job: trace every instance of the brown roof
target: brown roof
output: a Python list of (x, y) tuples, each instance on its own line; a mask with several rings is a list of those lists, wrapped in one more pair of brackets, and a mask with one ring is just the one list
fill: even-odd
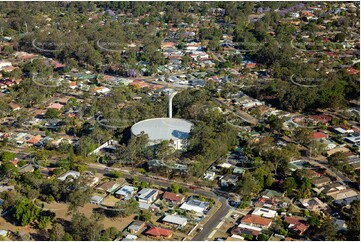
[(173, 232), (171, 230), (165, 229), (158, 227), (153, 227), (148, 230), (147, 230), (146, 234), (149, 235), (157, 237), (167, 237), (171, 236)]
[(105, 190), (105, 191), (111, 188), (116, 184), (117, 184), (121, 185), (120, 184), (114, 181), (108, 181), (110, 182), (106, 182), (96, 187), (98, 188), (96, 189)]
[(260, 216), (249, 214), (246, 215), (246, 216), (241, 219), (241, 223), (250, 224), (255, 224), (263, 226), (269, 226), (272, 222), (272, 220), (270, 219), (264, 218)]
[(299, 232), (297, 233), (302, 234), (308, 227), (306, 221), (302, 219), (294, 217), (285, 217), (284, 220), (284, 222), (288, 223), (290, 226), (288, 227), (294, 231)]
[(170, 192), (165, 192), (163, 195), (163, 199), (166, 199), (177, 202), (181, 202), (184, 198), (185, 197), (180, 194), (178, 194)]

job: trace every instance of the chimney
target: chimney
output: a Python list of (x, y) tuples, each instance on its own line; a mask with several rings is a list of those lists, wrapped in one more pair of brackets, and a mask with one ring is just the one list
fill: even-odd
[(169, 113), (169, 118), (172, 118), (172, 100), (177, 93), (177, 91), (171, 91), (168, 93), (169, 105), (168, 109)]

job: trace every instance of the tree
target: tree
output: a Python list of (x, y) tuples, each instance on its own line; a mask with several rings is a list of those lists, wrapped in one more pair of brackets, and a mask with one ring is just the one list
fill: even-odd
[(293, 137), (296, 142), (302, 145), (305, 145), (310, 141), (311, 129), (306, 128), (302, 127), (299, 127), (295, 129), (293, 133)]
[(345, 33), (337, 33), (334, 38), (335, 41), (338, 42), (344, 42), (346, 37)]
[(180, 185), (173, 183), (172, 183), (170, 187), (171, 191), (175, 193), (179, 193), (180, 187), (181, 189)]
[(69, 204), (69, 208), (68, 206), (69, 211), (76, 211), (78, 207), (82, 207), (83, 206), (90, 201), (92, 190), (90, 187), (88, 187), (84, 180), (81, 178), (79, 178), (72, 183), (73, 190), (69, 192), (66, 199)]
[(273, 114), (268, 117), (267, 121), (270, 126), (271, 130), (273, 130), (279, 132), (281, 131), (283, 124), (283, 120), (277, 116)]
[(144, 221), (150, 221), (151, 217), (151, 212), (150, 214), (149, 210), (142, 210), (140, 216), (139, 215), (139, 220)]
[(6, 162), (14, 160), (16, 158), (16, 154), (11, 152), (5, 151), (3, 152), (2, 152), (0, 160)]
[(315, 155), (319, 155), (323, 153), (321, 152), (324, 152), (326, 147), (326, 144), (319, 142), (321, 141), (316, 140), (312, 140), (308, 145), (310, 154), (310, 158), (311, 157)]
[(8, 162), (3, 162), (0, 167), (0, 173), (3, 175), (7, 176), (9, 178), (13, 178), (17, 177), (18, 173), (18, 170), (12, 163)]
[(55, 119), (59, 117), (60, 113), (61, 112), (57, 109), (53, 108), (49, 108), (49, 110), (48, 108), (45, 114), (45, 118), (48, 119)]
[(138, 211), (139, 207), (139, 203), (134, 199), (133, 198), (128, 201), (125, 201), (123, 200), (117, 203), (116, 204), (115, 209), (119, 209), (113, 213), (116, 216), (125, 217), (135, 213)]
[(247, 171), (243, 174), (242, 178), (238, 184), (239, 188), (239, 192), (240, 194), (246, 196), (250, 196), (259, 193), (261, 190), (262, 189), (259, 183), (252, 174), (248, 171)]
[(339, 241), (337, 233), (338, 229), (337, 225), (334, 222), (333, 218), (329, 217), (326, 217), (323, 221), (320, 227), (319, 232), (320, 230), (320, 235), (327, 241)]
[(348, 228), (347, 239), (351, 241), (359, 241), (360, 239), (360, 201), (358, 200), (356, 200), (351, 203), (349, 217), (346, 221), (347, 227)]
[(18, 223), (22, 226), (28, 225), (34, 221), (38, 218), (40, 212), (39, 208), (33, 205), (33, 203), (26, 198), (20, 198), (16, 203), (14, 208), (13, 215), (13, 216)]
[(65, 231), (63, 225), (59, 223), (55, 223), (49, 231), (49, 240), (52, 241), (59, 241), (63, 240), (64, 234), (65, 236)]
[(158, 160), (159, 159), (161, 159), (162, 162), (164, 162), (164, 159), (169, 158), (170, 155), (173, 151), (174, 153), (174, 147), (171, 146), (170, 141), (166, 140), (163, 140), (158, 144), (156, 149), (158, 150), (156, 152)]
[(260, 241), (267, 241), (268, 240), (268, 236), (262, 233), (258, 235), (257, 240)]
[(114, 170), (112, 170), (109, 174), (111, 177), (116, 178), (121, 178), (122, 177), (122, 173), (118, 171)]
[(289, 196), (293, 194), (294, 193), (294, 189), (298, 188), (297, 187), (297, 184), (295, 179), (292, 177), (287, 177), (284, 182), (283, 185), (283, 190), (287, 192), (287, 196)]
[(346, 153), (342, 152), (338, 152), (334, 153), (327, 158), (328, 162), (331, 167), (334, 167), (338, 169), (341, 168), (341, 164), (347, 161), (348, 158), (347, 157)]

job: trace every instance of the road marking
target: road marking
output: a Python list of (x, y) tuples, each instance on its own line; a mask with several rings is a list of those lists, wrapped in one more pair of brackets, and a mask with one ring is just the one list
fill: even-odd
[(218, 229), (223, 225), (224, 221), (222, 221), (215, 227)]
[(213, 236), (217, 231), (218, 230), (213, 230), (212, 232), (208, 237), (208, 239), (212, 238)]

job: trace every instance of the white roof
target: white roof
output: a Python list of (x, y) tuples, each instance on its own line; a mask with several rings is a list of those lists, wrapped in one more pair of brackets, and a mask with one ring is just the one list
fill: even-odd
[(193, 211), (197, 213), (203, 213), (203, 212), (209, 205), (209, 203), (196, 200), (189, 200), (181, 205), (180, 209), (186, 210), (189, 211)]
[(149, 140), (155, 142), (153, 141), (170, 140), (182, 140), (188, 138), (192, 125), (192, 123), (188, 121), (182, 119), (172, 118), (155, 118), (153, 119), (149, 119), (141, 121), (133, 125), (131, 129), (133, 135), (138, 135), (142, 133), (140, 132), (144, 132), (149, 135)]
[(168, 215), (163, 218), (164, 223), (165, 222), (167, 222), (179, 225), (185, 225), (183, 224), (187, 223), (187, 218), (179, 216), (172, 215)]
[(7, 230), (0, 230), (0, 236), (7, 236), (8, 232)]
[(91, 199), (92, 202), (100, 203), (104, 198), (100, 196), (99, 196), (95, 195), (97, 196), (92, 196)]
[(59, 180), (64, 181), (65, 181), (68, 176), (72, 176), (74, 178), (78, 178), (80, 175), (80, 173), (76, 171), (69, 171), (65, 173), (59, 177), (58, 178)]
[(256, 215), (268, 218), (274, 218), (277, 214), (277, 212), (276, 211), (264, 208), (260, 208), (258, 206), (257, 209), (256, 207), (252, 213), (254, 215)]
[(243, 224), (242, 223), (238, 225), (239, 228), (243, 228), (257, 231), (262, 231), (262, 228), (257, 227), (249, 225)]

